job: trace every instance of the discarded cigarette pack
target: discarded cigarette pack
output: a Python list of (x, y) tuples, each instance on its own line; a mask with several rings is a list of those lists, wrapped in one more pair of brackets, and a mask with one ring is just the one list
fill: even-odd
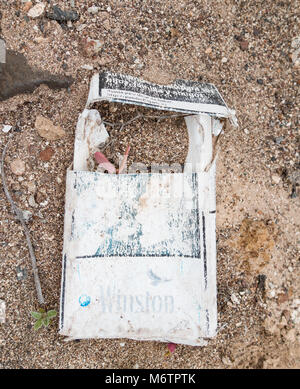
[[(215, 337), (217, 329), (216, 252), (215, 222), (216, 212), (215, 189), (215, 144), (226, 118), (236, 124), (235, 112), (230, 110), (214, 85), (184, 81), (179, 81), (167, 86), (158, 85), (129, 76), (106, 72), (92, 76), (86, 109), (79, 116), (75, 139), (73, 169), (67, 171), (63, 256), (60, 313), (60, 334), (72, 339), (93, 338), (126, 338), (179, 343), (198, 346), (206, 344), (205, 338)], [(105, 141), (109, 137), (98, 111), (90, 108), (93, 103), (101, 101), (118, 102), (124, 104), (132, 104), (167, 111), (184, 113), (189, 137), (189, 148), (183, 172), (178, 173), (146, 173), (108, 174), (89, 171), (88, 160), (92, 148)]]

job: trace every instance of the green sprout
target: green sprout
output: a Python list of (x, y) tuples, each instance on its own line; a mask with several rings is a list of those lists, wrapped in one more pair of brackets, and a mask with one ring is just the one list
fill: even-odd
[(36, 321), (34, 325), (34, 329), (37, 330), (43, 326), (46, 327), (50, 324), (52, 318), (54, 318), (57, 314), (58, 313), (54, 310), (50, 310), (46, 312), (42, 307), (38, 312), (33, 311), (31, 314), (36, 320)]

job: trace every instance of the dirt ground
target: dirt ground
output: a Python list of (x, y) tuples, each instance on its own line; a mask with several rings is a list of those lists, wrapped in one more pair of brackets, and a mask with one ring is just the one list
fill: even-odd
[[(0, 368), (6, 368), (248, 368), (300, 368), (300, 320), (299, 251), (300, 237), (299, 186), (300, 182), (299, 159), (299, 46), (299, 1), (241, 1), (139, 0), (91, 1), (43, 0), (47, 12), (55, 4), (64, 9), (74, 9), (80, 16), (79, 20), (61, 25), (43, 15), (36, 19), (27, 16), (29, 6), (23, 1), (0, 1), (0, 37), (5, 39), (7, 48), (24, 54), (30, 66), (53, 73), (70, 75), (75, 80), (69, 89), (53, 90), (43, 85), (30, 94), (16, 96), (0, 103), (0, 147), (2, 152), (10, 133), (14, 132), (5, 160), (7, 184), (18, 207), (32, 213), (32, 220), (28, 223), (35, 249), (43, 292), (49, 308), (59, 310), (64, 208), (65, 173), (72, 160), (75, 128), (78, 116), (86, 102), (90, 78), (93, 73), (108, 70), (137, 76), (153, 82), (168, 83), (176, 78), (215, 83), (230, 108), (236, 109), (239, 128), (227, 127), (221, 139), (217, 168), (218, 313), (219, 333), (204, 347), (179, 346), (167, 357), (165, 343), (126, 340), (87, 340), (67, 342), (58, 334), (58, 317), (48, 327), (35, 332), (30, 312), (38, 308), (29, 254), (21, 225), (16, 220), (2, 190), (0, 194), (0, 299), (6, 304), (6, 319), (0, 326)], [(60, 140), (52, 141), (41, 138), (34, 126), (37, 115), (48, 118), (66, 132)], [(11, 163), (19, 158), (25, 165), (25, 171), (18, 175), (12, 173)], [(91, 53), (87, 38), (99, 40), (100, 50)], [(154, 138), (145, 136), (145, 147), (152, 152), (155, 146), (146, 144)], [(2, 124), (15, 126), (8, 134), (2, 131)], [(92, 13), (87, 9), (95, 5), (100, 8)], [(160, 142), (169, 142), (162, 136)]]

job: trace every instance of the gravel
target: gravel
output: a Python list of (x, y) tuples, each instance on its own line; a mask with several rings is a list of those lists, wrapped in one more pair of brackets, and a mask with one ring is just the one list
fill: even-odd
[[(299, 327), (300, 323), (299, 268), (299, 118), (299, 25), (297, 21), (299, 1), (265, 1), (258, 7), (256, 2), (220, 1), (127, 1), (97, 1), (98, 13), (88, 11), (96, 2), (56, 0), (55, 4), (63, 11), (73, 11), (70, 21), (48, 19), (54, 13), (52, 4), (45, 1), (45, 15), (35, 19), (28, 18), (21, 2), (1, 2), (0, 33), (9, 49), (23, 54), (32, 68), (58, 75), (65, 73), (75, 81), (67, 89), (53, 90), (42, 84), (30, 94), (15, 96), (0, 103), (0, 123), (18, 128), (18, 132), (0, 132), (1, 150), (12, 133), (14, 138), (8, 149), (5, 163), (8, 188), (19, 208), (33, 213), (32, 219), (27, 224), (33, 240), (42, 286), (48, 309), (59, 309), (65, 182), (65, 174), (72, 161), (75, 129), (78, 116), (85, 106), (92, 71), (81, 66), (92, 65), (95, 72), (108, 70), (140, 77), (153, 82), (167, 84), (178, 78), (214, 83), (229, 106), (237, 110), (239, 129), (228, 126), (220, 140), (217, 168), (218, 310), (219, 334), (205, 346), (198, 348), (179, 345), (171, 355), (166, 356), (167, 348), (164, 343), (114, 340), (83, 340), (79, 342), (66, 342), (58, 334), (58, 318), (48, 327), (35, 332), (30, 312), (38, 309), (29, 256), (21, 225), (17, 223), (3, 192), (0, 196), (0, 270), (1, 276), (0, 291), (1, 313), (5, 306), (5, 322), (0, 324), (0, 365), (5, 368), (276, 368), (299, 368)], [(131, 143), (130, 157), (152, 161), (171, 161), (175, 154), (178, 162), (183, 162), (188, 148), (186, 131), (179, 119), (157, 125), (149, 120), (124, 129), (122, 137), (115, 128), (107, 128), (116, 143), (105, 151), (112, 160)], [(38, 116), (46, 118), (66, 133), (62, 138), (54, 140), (41, 138), (34, 127)], [(10, 171), (10, 163), (20, 158), (27, 167), (20, 177)], [(113, 113), (103, 104), (98, 110), (109, 120), (118, 120), (122, 110)], [(84, 43), (95, 39), (102, 43), (97, 52), (87, 52)], [(16, 278), (16, 266), (27, 270), (27, 278), (21, 281)], [(44, 161), (41, 153), (48, 147), (54, 151), (49, 161)], [(33, 194), (29, 184), (34, 182), (36, 190)], [(281, 177), (277, 184), (272, 180), (272, 176)], [(258, 280), (264, 280), (264, 287), (258, 287)], [(135, 112), (124, 111), (124, 118)], [(273, 140), (283, 137), (279, 144)]]

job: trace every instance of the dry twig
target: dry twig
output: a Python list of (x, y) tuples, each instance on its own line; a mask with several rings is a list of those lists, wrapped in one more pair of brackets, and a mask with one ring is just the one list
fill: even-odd
[(31, 259), (35, 285), (39, 304), (46, 304), (43, 296), (39, 278), (35, 254), (31, 240), (30, 235), (29, 229), (27, 228), (26, 223), (24, 219), (22, 211), (17, 207), (12, 198), (7, 187), (4, 169), (4, 162), (6, 151), (10, 141), (9, 139), (4, 148), (2, 153), (1, 168), (2, 183), (6, 197), (11, 205), (12, 209), (16, 216), (17, 220), (19, 220), (23, 228), (25, 235), (30, 255)]

